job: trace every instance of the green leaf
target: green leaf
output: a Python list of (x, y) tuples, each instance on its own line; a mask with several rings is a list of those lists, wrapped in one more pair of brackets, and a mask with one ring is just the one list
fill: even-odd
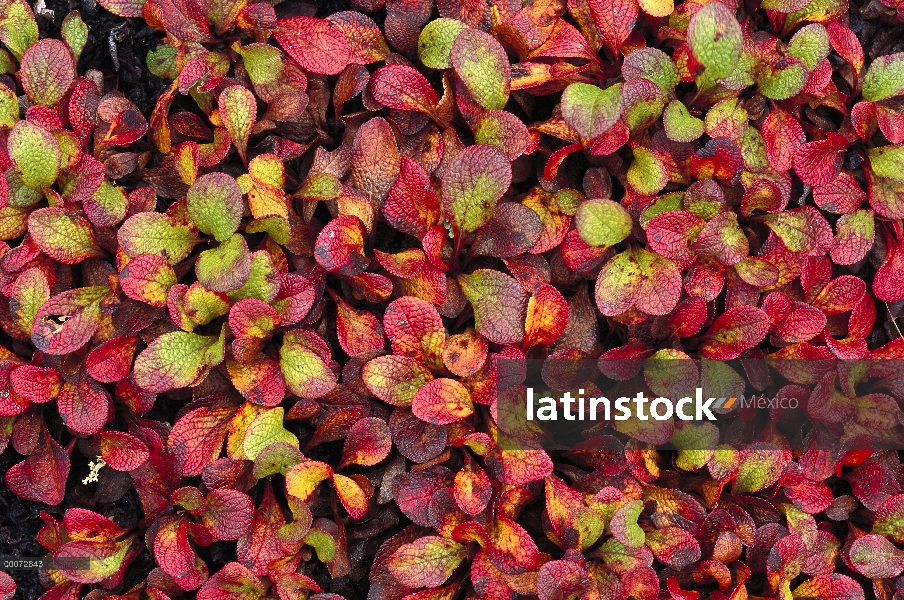
[(0, 74), (14, 74), (17, 69), (13, 59), (9, 52), (4, 49), (0, 48)]
[(278, 215), (271, 215), (255, 219), (248, 223), (245, 229), (245, 233), (267, 233), (273, 241), (281, 245), (289, 243), (291, 231), (288, 220)]
[(704, 121), (691, 115), (683, 103), (677, 99), (669, 103), (664, 112), (663, 121), (666, 135), (670, 140), (688, 143), (697, 139), (704, 133)]
[(691, 17), (687, 32), (688, 43), (694, 56), (704, 65), (703, 82), (697, 81), (701, 88), (714, 84), (718, 80), (731, 74), (741, 55), (743, 38), (741, 29), (732, 11), (722, 3), (714, 1), (706, 4)]
[(669, 177), (662, 160), (652, 150), (639, 146), (633, 150), (635, 160), (627, 170), (627, 181), (637, 193), (648, 196), (657, 194), (668, 183)]
[(616, 540), (620, 542), (628, 548), (637, 548), (644, 544), (646, 536), (644, 532), (636, 522), (644, 508), (643, 500), (632, 500), (618, 508), (613, 515), (610, 524), (610, 528)]
[(682, 203), (684, 194), (681, 192), (673, 192), (660, 197), (651, 205), (645, 210), (640, 219), (640, 223), (643, 228), (646, 228), (648, 223), (656, 216), (665, 212), (680, 210), (682, 209)]
[(678, 453), (675, 464), (681, 469), (687, 471), (695, 471), (706, 465), (714, 454), (714, 449), (719, 439), (719, 430), (711, 423), (684, 423), (681, 428), (676, 428), (670, 442), (678, 449)]
[(511, 81), (511, 68), (505, 50), (493, 36), (480, 30), (466, 29), (461, 31), (452, 45), (451, 62), (457, 76), (461, 79), (471, 96), (486, 110), (503, 109), (508, 101)]
[(186, 194), (187, 210), (192, 220), (204, 234), (213, 235), (216, 240), (222, 242), (236, 232), (240, 224), (243, 210), (242, 193), (235, 179), (224, 173), (215, 172), (203, 175), (196, 180)]
[(54, 558), (60, 565), (73, 564), (76, 560), (86, 560), (91, 567), (87, 569), (60, 569), (60, 573), (65, 577), (75, 582), (88, 584), (97, 583), (114, 575), (120, 568), (124, 559), (132, 544), (134, 536), (117, 542), (111, 542), (96, 540), (74, 540), (66, 543), (54, 554)]
[(804, 7), (797, 11), (788, 14), (785, 20), (784, 28), (780, 34), (782, 37), (803, 21), (819, 22), (826, 23), (843, 14), (848, 11), (849, 5), (847, 0), (811, 0)]
[(245, 68), (251, 80), (256, 86), (273, 84), (277, 82), (283, 70), (283, 63), (282, 54), (278, 48), (265, 44), (252, 44), (243, 48), (236, 43), (233, 48), (238, 54), (242, 56)]
[(622, 110), (621, 83), (613, 85), (604, 90), (594, 85), (582, 83), (572, 83), (563, 92), (561, 102), (562, 115), (568, 125), (575, 129), (584, 138), (594, 138), (606, 132), (620, 117)]
[(90, 220), (99, 227), (111, 227), (122, 221), (126, 217), (128, 206), (128, 198), (124, 190), (105, 179), (100, 186), (91, 197), (83, 202), (83, 207)]
[(280, 366), (288, 388), (294, 394), (302, 398), (317, 398), (323, 396), (335, 387), (337, 380), (335, 375), (319, 355), (304, 345), (293, 343), (284, 343), (280, 350)]
[(243, 162), (247, 162), (246, 157), (247, 144), (256, 120), (257, 112), (256, 99), (253, 93), (241, 85), (231, 85), (221, 92), (218, 101), (218, 110), (224, 125)]
[(128, 256), (133, 257), (143, 254), (158, 254), (164, 256), (173, 266), (186, 258), (198, 241), (188, 226), (174, 223), (170, 217), (162, 213), (150, 212), (143, 212), (132, 216), (123, 223), (117, 234), (119, 245)]
[(897, 145), (893, 146), (886, 146), (878, 148), (872, 148), (867, 151), (870, 161), (870, 167), (875, 174), (895, 181), (899, 183), (904, 183), (904, 145)]
[(324, 563), (329, 563), (335, 558), (336, 548), (333, 538), (326, 533), (313, 527), (304, 538), (304, 543), (313, 547), (317, 554), (318, 559)]
[(5, 86), (0, 86), (0, 127), (12, 128), (19, 120), (20, 116), (20, 109), (17, 98), (14, 92)]
[(828, 34), (824, 26), (818, 23), (812, 23), (801, 28), (792, 38), (786, 54), (804, 62), (808, 70), (812, 71), (821, 62), (826, 58), (831, 50)]
[(39, 32), (36, 20), (30, 6), (23, 0), (10, 0), (4, 7), (0, 13), (0, 39), (13, 54), (17, 60), (21, 60), (23, 53), (39, 39)]
[(297, 437), (286, 429), (283, 424), (284, 420), (284, 410), (281, 406), (266, 411), (256, 417), (246, 430), (243, 443), (243, 450), (250, 460), (255, 460), (264, 449), (272, 444), (280, 442), (288, 443), (298, 449), (299, 443)]
[(236, 301), (248, 298), (256, 298), (269, 303), (275, 298), (280, 288), (280, 274), (276, 268), (269, 252), (265, 250), (259, 250), (251, 254), (250, 273), (245, 284), (238, 289), (227, 294), (231, 300)]
[(622, 108), (625, 122), (628, 126), (631, 132), (643, 131), (657, 121), (662, 114), (666, 103), (666, 97), (658, 86), (644, 79), (636, 79), (628, 82), (622, 87), (623, 103)]
[(805, 87), (808, 76), (806, 65), (802, 62), (793, 61), (787, 64), (785, 68), (764, 73), (758, 80), (758, 87), (761, 94), (767, 98), (775, 100), (784, 100), (795, 96)]
[(240, 233), (235, 233), (215, 248), (202, 252), (198, 258), (195, 269), (199, 282), (206, 288), (215, 292), (230, 292), (239, 289), (246, 284), (250, 276), (251, 264), (251, 256), (245, 239)]
[(658, 85), (664, 94), (669, 95), (680, 82), (680, 78), (677, 67), (671, 57), (660, 49), (649, 47), (642, 47), (632, 51), (625, 57), (622, 67), (622, 74), (626, 80), (633, 78), (644, 78)]
[(878, 57), (872, 62), (864, 77), (862, 89), (862, 96), (865, 101), (875, 102), (899, 95), (904, 91), (904, 52)]
[(772, 484), (779, 478), (786, 464), (787, 459), (779, 448), (773, 444), (765, 443), (755, 443), (740, 453), (740, 459), (739, 470), (732, 489), (732, 494), (751, 493), (756, 492)]
[(390, 574), (404, 585), (414, 588), (419, 587), (436, 588), (443, 584), (453, 573), (467, 556), (467, 551), (465, 547), (449, 539), (438, 536), (427, 536), (419, 539), (412, 543), (402, 545), (389, 559), (387, 563)]
[(512, 175), (510, 163), (504, 153), (494, 145), (477, 144), (469, 147), (460, 152), (453, 158), (445, 172), (442, 183), (442, 199), (448, 219), (460, 233), (465, 234), (474, 231), (486, 223), (493, 214), (495, 205), (510, 185)]
[(741, 151), (747, 170), (756, 173), (768, 171), (770, 166), (766, 149), (766, 143), (760, 131), (755, 127), (748, 125), (745, 130), (740, 141)]
[(149, 70), (152, 74), (163, 79), (174, 80), (178, 78), (179, 74), (179, 69), (177, 63), (177, 49), (167, 44), (161, 44), (154, 49), (148, 52), (146, 58), (146, 63)]
[(591, 199), (581, 204), (575, 216), (575, 221), (579, 234), (583, 241), (592, 246), (601, 247), (612, 246), (624, 240), (631, 234), (632, 224), (631, 217), (621, 204), (611, 200), (601, 199)]
[(187, 321), (180, 325), (184, 329), (191, 331), (197, 325), (205, 325), (214, 319), (228, 313), (230, 306), (226, 298), (221, 294), (205, 289), (200, 283), (196, 282), (186, 289), (181, 302)]
[(61, 29), (61, 33), (64, 40), (72, 51), (76, 61), (78, 60), (87, 42), (89, 31), (83, 20), (77, 11), (73, 11), (64, 18)]
[(451, 67), (450, 57), (453, 45), (461, 32), (468, 28), (466, 24), (456, 19), (444, 18), (438, 18), (428, 23), (421, 32), (418, 41), (418, 55), (421, 61), (425, 66), (436, 69), (446, 69)]
[(89, 258), (103, 256), (103, 252), (97, 245), (91, 224), (78, 214), (59, 207), (50, 207), (34, 211), (28, 218), (29, 231), (35, 242), (45, 254), (56, 260), (65, 264), (76, 264)]
[(182, 331), (178, 331), (162, 335), (154, 340), (135, 360), (134, 371), (135, 380), (141, 388), (151, 392), (162, 393), (177, 388), (190, 387), (204, 378), (208, 369), (221, 363), (225, 355), (225, 324), (219, 336), (204, 336)]
[(9, 301), (10, 318), (16, 326), (26, 337), (30, 335), (33, 323), (40, 308), (50, 297), (50, 286), (46, 276), (41, 269), (34, 267), (26, 270), (18, 276), (12, 286)]
[(468, 275), (459, 275), (458, 280), (465, 296), (473, 307), (476, 329), (483, 337), (492, 342), (501, 344), (520, 343), (524, 336), (524, 329), (528, 300), (528, 295), (516, 280), (500, 271), (489, 269), (479, 269)]
[(307, 177), (294, 196), (309, 200), (325, 200), (334, 199), (342, 194), (342, 183), (332, 175), (327, 173), (320, 173)]
[(257, 455), (254, 460), (253, 475), (257, 480), (275, 474), (284, 475), (294, 466), (306, 459), (298, 448), (296, 440), (295, 444), (288, 442), (280, 442), (267, 445)]
[(54, 184), (59, 173), (61, 158), (60, 146), (55, 137), (47, 130), (29, 121), (18, 121), (9, 134), (8, 147), (9, 154), (17, 173), (25, 185), (34, 190), (42, 190)]

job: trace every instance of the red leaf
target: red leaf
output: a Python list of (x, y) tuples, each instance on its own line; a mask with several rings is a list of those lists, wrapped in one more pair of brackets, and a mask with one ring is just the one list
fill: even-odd
[(41, 502), (52, 505), (60, 504), (64, 499), (66, 481), (70, 468), (70, 461), (68, 456), (56, 441), (45, 435), (45, 442), (42, 448), (29, 456), (23, 461), (14, 465), (8, 469), (5, 475), (5, 482), (9, 489), (19, 497), (32, 502)]
[(286, 393), (286, 384), (280, 368), (279, 362), (263, 354), (257, 354), (249, 363), (243, 363), (227, 358), (226, 367), (233, 384), (242, 396), (256, 404), (269, 407), (277, 406), (283, 399)]
[(326, 19), (299, 16), (278, 21), (274, 36), (287, 53), (304, 69), (312, 73), (328, 75), (337, 75), (346, 67), (350, 54), (350, 48), (345, 34), (337, 27)]
[(492, 497), (492, 482), (483, 469), (465, 452), (465, 467), (456, 473), (453, 489), (453, 494), (457, 505), (468, 515), (476, 515), (481, 513), (487, 506)]
[(176, 275), (172, 267), (164, 257), (156, 254), (141, 254), (130, 261), (120, 274), (120, 286), (127, 297), (157, 307), (165, 307), (169, 288), (177, 282)]
[(346, 276), (357, 275), (366, 269), (368, 261), (363, 252), (366, 230), (364, 225), (358, 217), (350, 215), (338, 217), (330, 221), (317, 236), (314, 248), (314, 254), (318, 263), (330, 272), (337, 272)]
[(243, 565), (237, 562), (230, 562), (221, 567), (198, 591), (196, 600), (237, 600), (241, 598), (259, 598), (264, 596), (265, 588), (257, 577)]
[(268, 565), (273, 561), (283, 557), (277, 533), (279, 528), (287, 523), (274, 496), (272, 484), (268, 481), (264, 487), (264, 494), (263, 499), (255, 512), (255, 518), (247, 533), (238, 542), (236, 552), (237, 558), (243, 563), (251, 566), (251, 572), (256, 575), (261, 576), (268, 574)]
[(336, 326), (338, 339), (341, 347), (349, 356), (355, 356), (364, 352), (375, 350), (383, 350), (385, 343), (382, 325), (376, 316), (368, 311), (355, 309), (350, 306), (336, 294), (331, 294), (337, 306)]
[(46, 403), (56, 398), (62, 387), (62, 378), (60, 372), (52, 367), (40, 367), (32, 365), (24, 365), (14, 368), (10, 374), (10, 383), (14, 392), (27, 401), (38, 403)]
[(280, 324), (280, 317), (276, 310), (268, 304), (257, 298), (246, 298), (233, 305), (229, 313), (228, 322), (231, 330), (237, 337), (250, 337), (262, 339), (271, 334)]
[(676, 261), (686, 261), (694, 257), (689, 246), (704, 227), (706, 222), (694, 213), (683, 211), (668, 211), (658, 214), (649, 221), (645, 227), (649, 248), (658, 254)]
[(749, 305), (741, 305), (728, 310), (717, 318), (705, 335), (705, 340), (700, 348), (703, 355), (712, 360), (728, 360), (736, 358), (741, 352), (755, 346), (766, 337), (769, 329), (769, 318), (763, 310)]
[(557, 600), (572, 597), (580, 597), (586, 594), (590, 588), (590, 577), (585, 569), (575, 562), (567, 560), (553, 560), (545, 563), (541, 566), (537, 575), (537, 589), (539, 600)]
[(91, 351), (86, 360), (86, 367), (89, 375), (98, 381), (104, 383), (114, 383), (123, 379), (128, 376), (137, 345), (138, 338), (134, 336), (119, 336), (106, 341)]
[(390, 225), (402, 232), (420, 238), (432, 227), (440, 221), (442, 216), (440, 205), (432, 186), (430, 177), (418, 163), (408, 157), (402, 156), (400, 164), (400, 171), (381, 209), (384, 216)]
[(787, 171), (791, 168), (794, 153), (797, 147), (806, 142), (806, 136), (797, 118), (776, 105), (763, 121), (761, 132), (766, 144), (766, 153), (770, 164), (776, 171)]
[(435, 115), (436, 107), (440, 99), (436, 92), (425, 77), (414, 68), (403, 65), (388, 65), (378, 69), (372, 76), (370, 84), (373, 97), (383, 105), (393, 109), (418, 111), (431, 116)]
[(708, 318), (708, 310), (706, 301), (696, 295), (683, 300), (677, 305), (668, 319), (668, 325), (674, 331), (674, 335), (679, 338), (690, 337), (696, 335), (700, 330)]
[(418, 37), (424, 25), (429, 19), (433, 10), (433, 3), (429, 0), (386, 0), (386, 18), (384, 22), (384, 29), (386, 37), (392, 47), (409, 56), (415, 56), (417, 52)]
[(623, 44), (629, 37), (635, 25), (639, 12), (637, 3), (632, 0), (587, 0), (587, 4), (600, 35), (613, 58), (617, 59)]
[(744, 161), (738, 146), (732, 139), (724, 137), (717, 137), (708, 141), (704, 147), (696, 151), (691, 158), (691, 173), (698, 179), (715, 178), (729, 185), (734, 185), (739, 177), (744, 166)]
[(203, 524), (217, 540), (235, 540), (243, 536), (252, 523), (254, 515), (254, 506), (251, 497), (241, 491), (223, 488), (213, 490), (206, 496), (206, 509), (202, 517)]
[(85, 380), (74, 384), (68, 383), (64, 384), (57, 399), (59, 412), (66, 426), (74, 433), (87, 436), (93, 435), (101, 431), (108, 418), (111, 399), (107, 390), (95, 382), (89, 380)]
[(872, 283), (873, 291), (877, 299), (887, 302), (896, 302), (904, 298), (904, 253), (897, 244), (891, 244), (882, 264), (877, 271)]
[(0, 600), (12, 600), (16, 591), (16, 585), (15, 581), (11, 576), (4, 572), (0, 572)]
[(232, 417), (236, 409), (229, 407), (216, 407), (212, 408), (202, 407), (190, 411), (177, 420), (169, 434), (167, 445), (178, 457), (185, 476), (198, 476), (207, 464), (218, 457)]
[(569, 309), (568, 304), (559, 291), (553, 285), (541, 285), (528, 301), (525, 325), (524, 346), (526, 348), (537, 345), (548, 346), (559, 339), (568, 324), (569, 318)]
[(97, 109), (97, 116), (110, 125), (101, 141), (105, 144), (115, 146), (124, 146), (134, 143), (143, 137), (148, 130), (148, 122), (136, 106), (122, 95), (108, 94), (101, 99)]
[(839, 214), (849, 214), (858, 208), (866, 198), (866, 194), (852, 175), (842, 170), (832, 182), (813, 188), (813, 195), (814, 201), (822, 210)]
[(468, 389), (456, 380), (443, 378), (438, 378), (427, 382), (416, 391), (412, 403), (412, 412), (421, 420), (436, 425), (444, 425), (460, 421), (474, 412), (473, 405)]
[(116, 431), (105, 431), (100, 434), (100, 440), (101, 456), (108, 466), (118, 471), (131, 471), (138, 468), (148, 460), (149, 452), (147, 446), (138, 438), (130, 434)]
[(158, 530), (153, 543), (155, 559), (164, 573), (174, 578), (177, 584), (183, 589), (197, 589), (207, 579), (208, 573), (205, 563), (196, 556), (190, 545), (188, 535), (188, 522), (183, 518), (176, 518), (165, 524)]
[(864, 54), (862, 46), (857, 36), (851, 31), (849, 27), (839, 20), (834, 20), (826, 25), (826, 29), (830, 43), (837, 53), (849, 63), (854, 69), (855, 78), (858, 76), (864, 62)]
[(409, 356), (425, 363), (438, 366), (442, 364), (442, 350), (445, 342), (446, 331), (441, 318), (434, 305), (410, 296), (404, 296), (391, 302), (385, 311), (383, 322), (384, 329), (391, 342), (393, 353)]
[(379, 463), (387, 457), (392, 447), (392, 443), (389, 426), (384, 420), (372, 416), (359, 420), (353, 425), (346, 436), (340, 468), (353, 464), (365, 466), (373, 466)]
[(51, 107), (57, 104), (64, 96), (74, 82), (76, 74), (71, 52), (66, 44), (56, 39), (41, 39), (27, 49), (21, 59), (19, 75), (24, 89), (30, 101), (35, 104)]
[(834, 315), (850, 311), (859, 303), (866, 293), (866, 285), (863, 280), (852, 275), (840, 275), (823, 288), (812, 302), (813, 306), (818, 308), (828, 315)]
[(806, 143), (794, 149), (793, 158), (793, 167), (802, 181), (807, 184), (816, 187), (830, 183), (839, 174), (844, 158), (844, 152), (849, 146), (848, 140), (842, 135), (832, 132), (826, 132), (827, 139)]
[(795, 343), (808, 341), (823, 331), (826, 325), (826, 315), (817, 308), (801, 302), (791, 302), (787, 316), (773, 328), (774, 333), (785, 343)]

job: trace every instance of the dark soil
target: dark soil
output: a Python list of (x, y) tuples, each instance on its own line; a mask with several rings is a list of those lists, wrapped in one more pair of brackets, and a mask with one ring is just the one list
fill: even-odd
[[(46, 551), (36, 540), (36, 535), (42, 524), (38, 513), (46, 506), (25, 501), (13, 494), (5, 485), (0, 485), (0, 555), (6, 556), (37, 557), (44, 556)], [(46, 591), (38, 581), (38, 571), (13, 571), (8, 574), (16, 581), (17, 591), (13, 600), (34, 600)], [(7, 450), (0, 457), (0, 471), (4, 472), (15, 463), (23, 459), (11, 450)]]
[(53, 16), (37, 15), (41, 37), (59, 38), (62, 21), (69, 12), (77, 9), (89, 30), (89, 38), (78, 63), (78, 70), (81, 75), (88, 69), (96, 69), (105, 74), (107, 91), (117, 89), (123, 93), (147, 115), (153, 108), (156, 99), (168, 84), (148, 71), (145, 61), (146, 53), (160, 43), (162, 34), (147, 26), (142, 19), (127, 19), (115, 16), (102, 8), (92, 0), (46, 0), (47, 10), (52, 11)]

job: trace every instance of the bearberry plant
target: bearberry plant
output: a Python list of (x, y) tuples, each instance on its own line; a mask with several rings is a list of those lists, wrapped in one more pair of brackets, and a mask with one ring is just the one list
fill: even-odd
[[(4, 485), (41, 514), (36, 539), (56, 563), (41, 576), (46, 600), (171, 598), (317, 600), (590, 599), (890, 599), (904, 596), (904, 473), (899, 454), (863, 440), (904, 441), (899, 368), (857, 361), (904, 358), (904, 339), (895, 323), (904, 302), (904, 51), (899, 41), (904, 4), (886, 0), (851, 6), (848, 0), (492, 0), (354, 0), (341, 11), (280, 0), (98, 0), (103, 10), (157, 32), (145, 75), (167, 81), (151, 112), (145, 115), (107, 73), (78, 64), (92, 33), (77, 11), (42, 40), (33, 7), (22, 0), (2, 0), (0, 9), (0, 370), (0, 449), (12, 457)], [(783, 372), (812, 422), (844, 440), (828, 449), (811, 432), (797, 452), (775, 408), (754, 444), (734, 443), (709, 424), (602, 425), (574, 450), (546, 451), (530, 432), (500, 432), (500, 389), (521, 393), (527, 366), (555, 359), (610, 360), (683, 359), (689, 367), (646, 379), (653, 392), (707, 379), (706, 363), (736, 359), (799, 359), (799, 366)], [(140, 516), (127, 522), (113, 515), (130, 492)], [(887, 31), (864, 49), (867, 15)], [(14, 598), (16, 581), (0, 572), (0, 598)], [(578, 389), (580, 375), (557, 373)], [(739, 428), (755, 420), (738, 410)], [(885, 379), (865, 390), (868, 374)]]

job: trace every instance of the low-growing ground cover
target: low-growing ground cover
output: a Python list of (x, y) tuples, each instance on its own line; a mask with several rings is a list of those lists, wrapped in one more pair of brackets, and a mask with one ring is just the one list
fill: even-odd
[[(895, 598), (904, 594), (904, 479), (899, 374), (888, 359), (904, 359), (904, 342), (895, 320), (904, 308), (904, 2), (829, 0), (697, 1), (647, 0), (354, 0), (348, 4), (230, 0), (103, 0), (0, 4), (0, 329), (0, 555), (53, 556), (52, 570), (0, 572), (0, 598), (123, 598), (500, 599)], [(781, 407), (758, 413), (735, 408), (733, 438), (705, 424), (601, 427), (576, 450), (547, 450), (523, 430), (516, 450), (502, 443), (515, 434), (500, 430), (501, 388), (522, 393), (523, 372), (542, 361), (589, 360), (621, 379), (611, 360), (663, 359), (691, 367), (646, 374), (654, 393), (688, 380), (709, 384), (705, 361), (800, 360), (787, 391), (801, 398), (807, 423), (789, 420)], [(543, 377), (577, 390), (584, 380), (553, 366)], [(761, 441), (739, 443), (741, 429)], [(748, 366), (749, 386), (763, 374)]]

